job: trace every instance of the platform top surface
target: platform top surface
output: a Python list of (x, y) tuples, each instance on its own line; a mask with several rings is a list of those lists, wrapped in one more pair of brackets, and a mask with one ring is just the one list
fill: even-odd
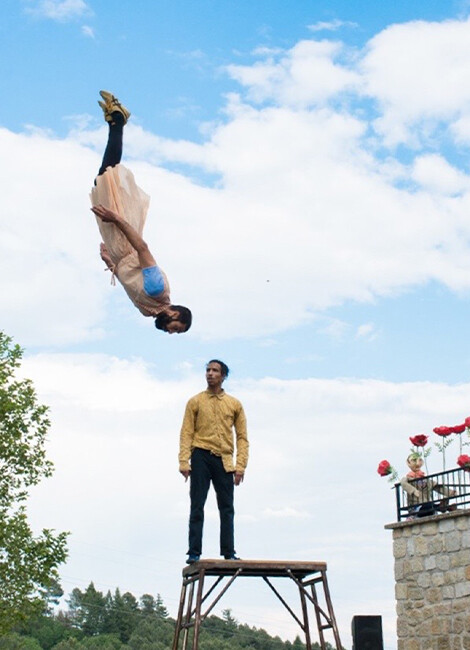
[(326, 562), (301, 561), (259, 560), (231, 560), (209, 559), (203, 559), (188, 566), (183, 569), (183, 577), (195, 575), (202, 572), (209, 576), (222, 576), (226, 575), (230, 576), (240, 571), (239, 576), (290, 577), (290, 573), (296, 577), (302, 579), (309, 575), (322, 571), (326, 571)]

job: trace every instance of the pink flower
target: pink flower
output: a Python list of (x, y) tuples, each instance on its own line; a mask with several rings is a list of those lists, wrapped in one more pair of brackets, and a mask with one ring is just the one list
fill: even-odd
[(470, 428), (470, 416), (466, 418), (464, 423), (465, 423), (466, 428)]
[(377, 471), (381, 477), (386, 476), (392, 473), (392, 468), (388, 460), (383, 460), (379, 463)]
[(449, 435), (453, 432), (451, 428), (447, 426), (440, 426), (433, 429), (433, 432), (440, 436), (445, 437)]
[(452, 433), (459, 434), (464, 432), (466, 428), (465, 422), (464, 424), (456, 425), (452, 427), (451, 428)]
[(458, 457), (457, 462), (458, 465), (465, 470), (470, 471), (470, 456), (463, 454)]
[(409, 438), (412, 444), (418, 447), (423, 447), (427, 444), (428, 440), (428, 436), (427, 436), (423, 434), (419, 434)]

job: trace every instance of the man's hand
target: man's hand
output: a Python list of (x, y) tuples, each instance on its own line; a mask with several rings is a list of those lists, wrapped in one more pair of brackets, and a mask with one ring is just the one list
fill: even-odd
[(244, 478), (244, 473), (236, 471), (234, 475), (234, 485), (236, 486), (240, 485), (241, 481), (242, 483)]
[(101, 204), (91, 208), (91, 211), (98, 217), (105, 222), (115, 223), (121, 219), (118, 214), (106, 208)]
[(187, 481), (189, 476), (190, 476), (190, 470), (180, 470), (180, 472), (183, 476), (185, 478), (185, 482)]

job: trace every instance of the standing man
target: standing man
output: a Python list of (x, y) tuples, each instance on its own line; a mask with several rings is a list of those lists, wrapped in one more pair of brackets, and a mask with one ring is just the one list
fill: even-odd
[[(202, 550), (202, 538), (204, 518), (204, 508), (211, 481), (215, 489), (220, 518), (220, 553), (227, 560), (237, 560), (234, 545), (234, 485), (238, 486), (243, 480), (248, 458), (248, 444), (245, 414), (241, 403), (235, 398), (225, 393), (222, 384), (230, 372), (226, 364), (219, 360), (210, 360), (206, 367), (207, 389), (191, 398), (187, 403), (180, 436), (179, 470), (186, 480), (190, 477), (190, 493), (189, 546), (187, 564), (199, 561)], [(234, 443), (233, 428), (236, 435), (236, 462), (233, 464)]]

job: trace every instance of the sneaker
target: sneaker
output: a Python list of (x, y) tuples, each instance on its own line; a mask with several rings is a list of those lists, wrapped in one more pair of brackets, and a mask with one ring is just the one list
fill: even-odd
[(227, 560), (238, 560), (242, 559), (240, 558), (233, 553), (234, 554), (230, 554), (224, 555), (224, 559)]
[(103, 111), (105, 119), (108, 123), (112, 121), (112, 112), (118, 112), (122, 114), (124, 118), (124, 124), (126, 124), (131, 114), (129, 110), (121, 104), (117, 98), (113, 95), (107, 91), (101, 89), (100, 94), (104, 101), (105, 102), (98, 101), (99, 104)]
[(193, 564), (199, 561), (200, 559), (200, 555), (197, 555), (189, 554), (187, 559), (186, 562), (188, 564)]

